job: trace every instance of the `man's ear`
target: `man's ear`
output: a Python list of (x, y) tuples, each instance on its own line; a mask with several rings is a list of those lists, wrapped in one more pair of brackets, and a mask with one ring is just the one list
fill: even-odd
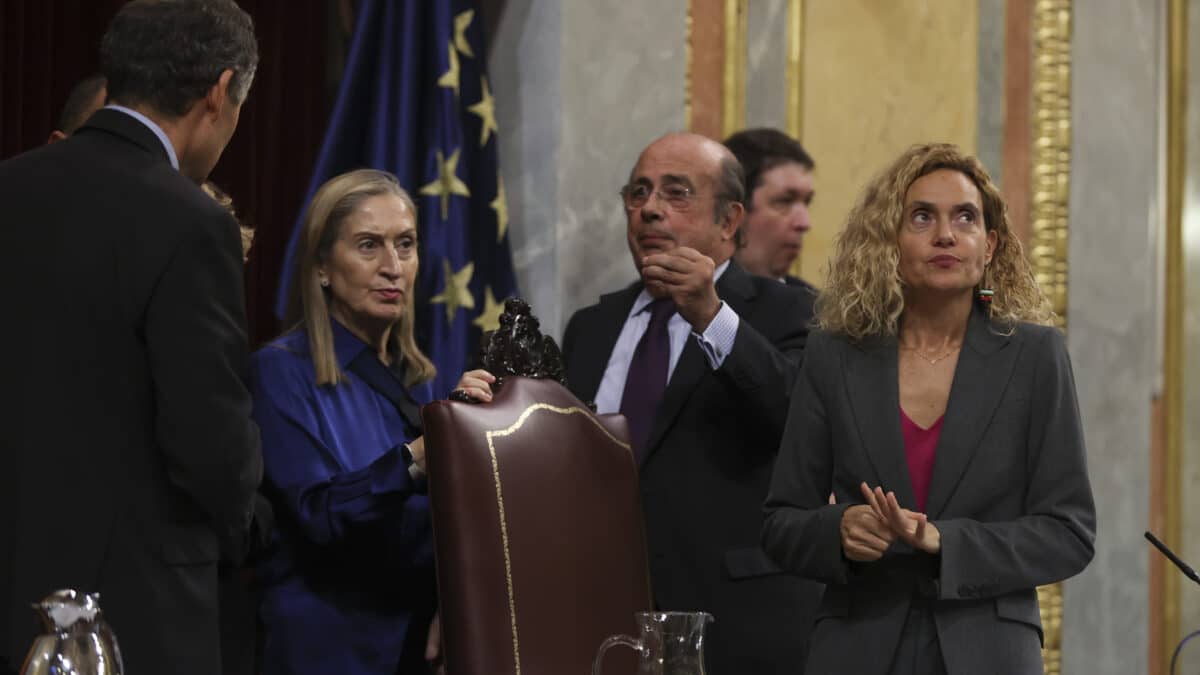
[(722, 221), (720, 222), (722, 237), (723, 241), (734, 239), (737, 231), (742, 224), (745, 216), (745, 208), (743, 204), (739, 202), (730, 202), (726, 206)]
[(205, 109), (205, 113), (214, 116), (220, 114), (226, 102), (230, 97), (229, 88), (230, 83), (234, 74), (233, 69), (225, 69), (220, 75), (218, 80), (207, 92), (204, 99)]
[(69, 136), (60, 130), (56, 129), (50, 133), (49, 138), (48, 136), (47, 144), (54, 143), (65, 139)]

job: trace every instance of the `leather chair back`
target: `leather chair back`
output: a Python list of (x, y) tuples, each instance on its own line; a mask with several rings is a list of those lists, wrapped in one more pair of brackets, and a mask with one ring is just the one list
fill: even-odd
[[(598, 646), (607, 636), (619, 633), (638, 635), (633, 613), (652, 609), (638, 478), (623, 416), (597, 416), (555, 381), (509, 377), (490, 404), (438, 401), (423, 408), (445, 658), (448, 675), (587, 675)], [(606, 657), (606, 673), (632, 672), (635, 661), (628, 650), (616, 650)]]

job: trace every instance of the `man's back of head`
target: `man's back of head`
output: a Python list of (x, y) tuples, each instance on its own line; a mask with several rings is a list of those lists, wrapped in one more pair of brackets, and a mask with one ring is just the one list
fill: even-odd
[(132, 0), (121, 9), (111, 22), (101, 44), (102, 73), (107, 78), (109, 101), (130, 107), (145, 106), (168, 118), (180, 117), (217, 82), (224, 70), (233, 70), (228, 92), (237, 104), (244, 101), (254, 77), (258, 62), (258, 50), (252, 19), (232, 0)]
[(106, 78), (100, 74), (94, 74), (78, 82), (70, 91), (60, 116), (58, 127), (51, 133), (47, 142), (52, 143), (63, 139), (75, 132), (94, 112), (104, 105), (106, 94)]
[(813, 178), (814, 161), (799, 142), (779, 130), (767, 128), (755, 128), (732, 134), (724, 143), (744, 168), (747, 216), (744, 227), (744, 246), (736, 253), (737, 261), (754, 274), (783, 279), (800, 252), (804, 235), (810, 228), (808, 209), (814, 195)]
[(101, 43), (101, 66), (108, 83), (108, 103), (130, 109), (155, 123), (168, 139), (181, 173), (198, 183), (205, 180), (236, 130), (240, 109), (249, 92), (258, 63), (258, 51), (252, 19), (232, 0), (132, 0), (115, 15)]

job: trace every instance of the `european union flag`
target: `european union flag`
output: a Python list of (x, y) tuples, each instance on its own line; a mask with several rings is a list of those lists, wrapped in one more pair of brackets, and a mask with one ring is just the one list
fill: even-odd
[[(494, 100), (486, 75), (480, 17), (470, 0), (364, 0), (358, 4), (356, 26), (340, 88), (305, 201), (329, 178), (360, 167), (392, 171), (417, 202), (421, 261), (417, 297), (417, 334), (423, 348), (439, 369), (433, 388), (437, 395), (447, 395), (479, 347), (481, 331), (496, 328), (504, 299), (517, 293), (507, 236), (508, 220), (505, 192), (498, 173)], [(283, 315), (298, 236), (294, 233), (288, 247), (276, 308)]]

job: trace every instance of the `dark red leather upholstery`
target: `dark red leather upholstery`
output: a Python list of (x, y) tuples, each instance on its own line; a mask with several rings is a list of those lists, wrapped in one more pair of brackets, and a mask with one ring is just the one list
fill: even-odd
[[(556, 381), (509, 377), (491, 404), (438, 401), (423, 408), (446, 664), (449, 675), (587, 675), (600, 642), (615, 633), (637, 635), (634, 612), (652, 609), (638, 478), (623, 416), (597, 416)], [(616, 649), (605, 658), (606, 674), (634, 672), (633, 651)]]

